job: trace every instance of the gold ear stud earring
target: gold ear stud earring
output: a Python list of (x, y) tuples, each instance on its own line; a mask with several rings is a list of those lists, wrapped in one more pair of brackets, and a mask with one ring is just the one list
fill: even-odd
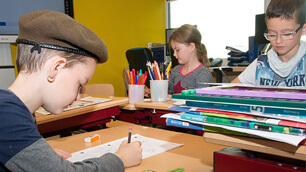
[(49, 75), (47, 79), (49, 83), (53, 83), (55, 79), (56, 78), (51, 78)]

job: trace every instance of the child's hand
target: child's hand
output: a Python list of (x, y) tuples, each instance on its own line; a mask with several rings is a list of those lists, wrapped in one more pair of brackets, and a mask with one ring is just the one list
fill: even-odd
[(69, 153), (62, 150), (56, 149), (53, 150), (61, 157), (65, 159), (67, 159), (71, 157), (72, 155)]
[(126, 139), (125, 141), (123, 141), (118, 150), (115, 154), (117, 156), (123, 161), (125, 167), (131, 167), (140, 164), (142, 159), (142, 153), (141, 142), (137, 141), (131, 143), (127, 143)]
[(150, 97), (150, 89), (146, 86), (145, 85), (144, 93), (144, 97)]

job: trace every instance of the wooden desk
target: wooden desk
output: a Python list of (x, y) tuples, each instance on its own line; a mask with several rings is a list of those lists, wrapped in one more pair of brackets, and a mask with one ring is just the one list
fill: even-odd
[[(76, 130), (81, 128), (85, 128), (105, 123), (110, 121), (112, 116), (116, 116), (120, 114), (119, 105), (128, 103), (128, 97), (111, 97), (114, 100), (110, 101), (101, 103), (70, 110), (64, 112), (58, 115), (46, 115), (35, 113), (37, 120), (38, 129), (43, 136), (49, 136), (65, 132)], [(94, 96), (95, 97), (110, 98), (110, 97)]]
[[(61, 149), (71, 153), (95, 146), (128, 136), (127, 135), (128, 127), (133, 126), (133, 134), (139, 134), (143, 136), (177, 143), (182, 143), (185, 145), (183, 147), (177, 148), (155, 156), (144, 159), (140, 165), (126, 169), (126, 172), (141, 172), (145, 170), (153, 170), (159, 172), (165, 172), (180, 167), (185, 169), (185, 171), (213, 171), (213, 152), (222, 149), (226, 147), (208, 143), (201, 137), (193, 135), (165, 130), (131, 124), (128, 124), (119, 126), (108, 128), (93, 132), (76, 135), (48, 141), (51, 147)], [(101, 134), (101, 139), (92, 143), (85, 143), (84, 138), (94, 134)]]
[[(226, 69), (230, 68), (232, 72), (243, 72), (245, 70), (246, 66), (221, 66), (222, 69)], [(211, 67), (209, 68), (212, 73), (215, 69), (218, 69), (219, 71), (219, 67)]]
[(204, 137), (206, 141), (211, 143), (228, 146), (234, 147), (247, 150), (269, 154), (295, 159), (306, 161), (306, 147), (305, 145), (297, 146), (298, 147), (291, 145), (288, 144), (275, 141), (260, 139), (244, 137), (228, 135), (213, 133), (205, 132), (203, 137)]
[(151, 109), (168, 110), (169, 107), (174, 106), (175, 101), (170, 99), (169, 100), (162, 102), (155, 102), (148, 100), (150, 101), (145, 100), (144, 102), (135, 102), (135, 104), (126, 104), (120, 105), (121, 110), (122, 109), (129, 110), (143, 110), (147, 108)]
[[(230, 73), (228, 72), (235, 73), (239, 74), (244, 71), (246, 67), (244, 66), (221, 66), (223, 71), (227, 75)], [(216, 82), (218, 83), (222, 83), (223, 81), (222, 82), (223, 75), (221, 71), (220, 71), (218, 67), (211, 67), (209, 68), (212, 73), (215, 72), (216, 72)]]
[(128, 104), (123, 106), (120, 106), (121, 110), (121, 114), (118, 118), (121, 120), (128, 122), (139, 124), (146, 124), (150, 123), (154, 125), (166, 125), (166, 119), (164, 118), (160, 118), (160, 116), (166, 113), (170, 113), (173, 111), (169, 111), (168, 108), (174, 106), (175, 101), (170, 99), (164, 102), (155, 102), (151, 101), (137, 102), (133, 105)]
[(151, 101), (137, 102), (136, 101), (135, 106), (137, 109), (140, 108), (154, 109), (163, 110), (168, 110), (169, 107), (176, 106), (174, 105), (175, 101), (170, 99), (171, 100), (169, 100), (162, 102), (155, 102)]

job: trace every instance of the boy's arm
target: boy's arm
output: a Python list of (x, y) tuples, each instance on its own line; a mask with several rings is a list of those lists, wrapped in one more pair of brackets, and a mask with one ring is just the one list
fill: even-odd
[(239, 76), (234, 79), (231, 83), (237, 83), (250, 84), (254, 85), (256, 84), (255, 81), (256, 80), (255, 77), (256, 73), (257, 59), (255, 59)]
[(59, 149), (54, 149), (55, 152), (61, 157), (65, 159), (67, 159), (71, 157), (72, 155), (69, 153)]
[(233, 80), (232, 79), (231, 83), (241, 83), (241, 82), (238, 77), (238, 76)]
[(17, 154), (10, 159), (5, 165), (9, 169), (12, 171), (81, 171), (79, 172), (88, 171), (116, 171), (120, 172), (120, 171), (124, 172), (124, 167), (123, 163), (120, 158), (113, 154), (109, 153), (105, 154), (98, 158), (94, 158), (85, 160), (81, 162), (72, 163), (57, 155), (56, 153), (45, 140), (46, 139), (41, 138), (29, 146), (25, 148)]

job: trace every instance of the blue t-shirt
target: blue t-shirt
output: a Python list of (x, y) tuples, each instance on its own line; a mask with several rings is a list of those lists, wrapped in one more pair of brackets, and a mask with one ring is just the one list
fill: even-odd
[(3, 165), (22, 150), (38, 140), (42, 137), (38, 131), (37, 126), (35, 120), (30, 112), (23, 102), (18, 98), (15, 94), (8, 90), (0, 89), (0, 149), (0, 160), (1, 164), (0, 167), (0, 171), (5, 171)]
[(306, 54), (305, 54), (298, 63), (292, 72), (286, 77), (282, 77), (276, 74), (271, 68), (269, 64), (267, 56), (265, 55), (258, 57), (257, 62), (256, 72), (255, 81), (256, 85), (273, 86), (296, 87), (294, 88), (305, 88), (305, 84), (306, 80), (305, 76), (306, 66)]

